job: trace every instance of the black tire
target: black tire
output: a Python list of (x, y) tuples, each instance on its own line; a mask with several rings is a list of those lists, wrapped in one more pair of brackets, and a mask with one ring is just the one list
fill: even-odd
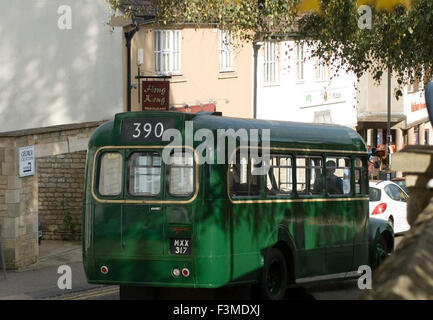
[(121, 285), (119, 289), (119, 300), (153, 300), (155, 297), (155, 292), (154, 288), (149, 287), (133, 286)]
[(382, 254), (379, 257), (378, 265), (381, 265), (388, 255), (389, 252), (387, 243), (385, 238), (382, 234), (379, 239), (378, 247), (379, 246), (380, 246), (382, 250)]
[(263, 270), (262, 281), (258, 287), (259, 293), (259, 298), (266, 300), (280, 300), (284, 299), (286, 293), (288, 281), (288, 271), (286, 262), (285, 258), (283, 254), (280, 250), (276, 248), (272, 248), (266, 257), (264, 266)]

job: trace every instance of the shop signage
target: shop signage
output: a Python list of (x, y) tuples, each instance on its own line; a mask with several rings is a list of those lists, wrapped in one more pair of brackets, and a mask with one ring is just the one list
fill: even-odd
[(413, 102), (415, 103), (411, 103), (411, 112), (420, 111), (418, 110), (424, 109), (426, 108), (426, 104), (424, 103), (417, 103)]
[(25, 147), (19, 148), (19, 176), (22, 177), (31, 176), (35, 174), (35, 155), (34, 146), (29, 146)]
[(320, 91), (322, 90), (316, 91), (310, 91), (304, 93), (304, 99), (305, 99), (302, 103), (302, 108), (306, 108), (315, 106), (346, 102), (345, 100), (341, 89), (329, 89), (331, 90)]
[(165, 111), (169, 110), (169, 89), (170, 81), (142, 81), (142, 111)]

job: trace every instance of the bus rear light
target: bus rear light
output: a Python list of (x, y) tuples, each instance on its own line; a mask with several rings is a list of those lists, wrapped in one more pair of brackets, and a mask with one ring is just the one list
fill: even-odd
[(172, 275), (176, 278), (177, 278), (179, 277), (181, 273), (179, 269), (178, 268), (174, 268), (172, 271)]
[(104, 273), (104, 275), (108, 273), (108, 268), (106, 266), (102, 266), (100, 270), (103, 275)]
[(380, 204), (376, 206), (371, 215), (375, 215), (380, 214), (384, 212), (385, 212), (386, 208), (387, 208), (387, 204), (385, 203), (380, 203)]
[(182, 270), (182, 275), (185, 277), (189, 277), (190, 273), (189, 269), (185, 268), (183, 269)]

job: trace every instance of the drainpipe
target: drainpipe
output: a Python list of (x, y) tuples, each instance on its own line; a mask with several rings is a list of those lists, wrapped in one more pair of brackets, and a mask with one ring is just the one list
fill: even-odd
[(253, 82), (254, 80), (253, 89), (253, 118), (257, 120), (257, 76), (258, 70), (257, 72), (258, 66), (258, 53), (260, 49), (260, 48), (263, 44), (262, 42), (254, 41), (253, 45), (254, 57), (254, 73), (253, 78), (254, 76)]
[(132, 39), (137, 31), (139, 31), (139, 26), (134, 26), (136, 27), (132, 30), (127, 32), (125, 32), (126, 45), (127, 49), (127, 111), (130, 112), (131, 110), (131, 43)]

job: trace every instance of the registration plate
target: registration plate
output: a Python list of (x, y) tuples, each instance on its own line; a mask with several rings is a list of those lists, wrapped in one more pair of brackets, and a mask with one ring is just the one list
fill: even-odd
[(176, 255), (191, 255), (191, 240), (189, 239), (185, 239), (171, 238), (170, 241), (170, 253)]

